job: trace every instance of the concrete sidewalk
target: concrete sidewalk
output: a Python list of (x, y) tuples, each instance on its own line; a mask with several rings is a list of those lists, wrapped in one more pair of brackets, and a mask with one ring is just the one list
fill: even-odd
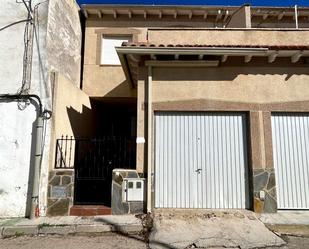
[(82, 217), (73, 216), (57, 217), (42, 217), (32, 220), (23, 218), (7, 219), (0, 219), (0, 238), (25, 235), (45, 235), (54, 234), (58, 235), (81, 234), (98, 234), (108, 232), (117, 232), (125, 234), (138, 234), (143, 230), (142, 221), (133, 215), (122, 215), (120, 216), (110, 215), (104, 216)]
[(278, 211), (277, 213), (269, 214), (261, 214), (260, 220), (271, 230), (277, 233), (278, 234), (290, 235), (303, 236), (309, 237), (309, 212), (307, 211)]
[(260, 221), (258, 215), (252, 212), (244, 210), (238, 211), (216, 211), (194, 210), (173, 210), (169, 211), (163, 210), (154, 213), (153, 229), (149, 239), (149, 244), (151, 248), (163, 249), (172, 248), (245, 248), (286, 248), (286, 242), (278, 236), (266, 228), (264, 224)]

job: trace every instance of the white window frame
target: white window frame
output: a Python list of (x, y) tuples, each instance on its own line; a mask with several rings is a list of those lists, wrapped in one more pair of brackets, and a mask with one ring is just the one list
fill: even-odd
[[(121, 46), (123, 42), (130, 42), (132, 39), (132, 35), (102, 35), (101, 38), (101, 47), (100, 64), (103, 65), (119, 65), (121, 64), (116, 51), (115, 48)], [(113, 49), (112, 51), (109, 49)]]

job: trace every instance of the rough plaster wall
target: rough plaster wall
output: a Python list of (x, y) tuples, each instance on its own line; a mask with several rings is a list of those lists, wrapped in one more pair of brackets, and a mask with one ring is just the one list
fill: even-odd
[[(41, 98), (44, 108), (51, 110), (52, 104), (52, 89), (50, 75), (51, 71), (57, 71), (67, 76), (74, 84), (79, 85), (80, 73), (80, 58), (81, 32), (77, 5), (74, 0), (33, 0), (33, 6), (39, 3), (38, 14), (37, 36), (34, 41), (32, 71), (32, 77), (30, 93), (37, 94)], [(30, 105), (23, 111), (18, 110), (16, 102), (6, 103), (0, 101), (0, 210), (0, 217), (24, 217), (26, 210), (26, 197), (28, 193), (28, 180), (30, 164), (30, 152), (32, 140), (32, 126), (37, 113), (35, 107)], [(0, 32), (0, 94), (15, 94), (21, 86), (22, 78), (22, 64), (24, 48), (23, 38), (25, 23), (21, 23)], [(40, 194), (39, 198), (41, 215), (45, 216), (49, 164), (51, 164), (49, 154), (50, 149), (51, 121), (45, 121), (45, 130), (43, 154), (40, 179)], [(12, 0), (2, 0), (0, 11), (0, 27), (22, 19), (27, 19), (27, 12), (23, 4), (19, 4)]]
[[(24, 23), (21, 23), (0, 32), (0, 43), (1, 47), (0, 52), (0, 62), (1, 66), (0, 71), (0, 90), (1, 94), (6, 93), (13, 93), (17, 92), (21, 82), (22, 76), (22, 63), (23, 43), (23, 39)], [(23, 9), (21, 5), (15, 3), (15, 1), (7, 0), (1, 1), (0, 16), (0, 27), (7, 25), (15, 21), (25, 19), (27, 18), (27, 12)]]
[(48, 62), (50, 69), (61, 73), (78, 86), (80, 82), (81, 46), (82, 36), (79, 15), (79, 8), (74, 0), (50, 0), (48, 21), (47, 38), (47, 44)]
[[(74, 84), (76, 86), (80, 86), (81, 43), (82, 37), (79, 16), (79, 8), (75, 1), (76, 0), (49, 0), (48, 13), (48, 19), (46, 27), (46, 35), (45, 39), (46, 43), (46, 66), (48, 69), (49, 76), (51, 76), (51, 72), (55, 72), (59, 75), (63, 75), (68, 79), (70, 84)], [(55, 139), (52, 134), (55, 128), (54, 124), (59, 121), (56, 116), (53, 116), (51, 121), (46, 123), (46, 127), (45, 146), (41, 172), (40, 193), (40, 206), (41, 216), (46, 215), (47, 199), (48, 174), (50, 167), (54, 167), (54, 141)], [(47, 99), (49, 100), (49, 109), (52, 109), (51, 94), (49, 94)], [(48, 81), (48, 85), (55, 85), (55, 82)], [(49, 87), (46, 92), (49, 93), (54, 90)], [(57, 99), (57, 93), (55, 93), (54, 99)], [(53, 110), (54, 114), (57, 111)]]
[(16, 103), (1, 103), (0, 106), (0, 181), (0, 217), (9, 217), (24, 216), (25, 212), (28, 189), (29, 168), (30, 160), (31, 141), (32, 123), (35, 119), (35, 106), (29, 106), (25, 111), (19, 111), (16, 107)]
[[(0, 217), (21, 217), (25, 216), (27, 195), (29, 195), (28, 188), (32, 135), (32, 125), (36, 118), (36, 108), (31, 104), (23, 111), (19, 110), (16, 102), (0, 102)], [(21, 86), (22, 78), (22, 64), (24, 48), (23, 38), (25, 23), (21, 23), (0, 32), (0, 94), (15, 94)], [(39, 5), (39, 24), (37, 32), (38, 43), (34, 42), (32, 80), (30, 93), (36, 94), (41, 97), (44, 106), (50, 106), (50, 90), (46, 67), (45, 59), (46, 21), (48, 2)], [(0, 11), (0, 28), (15, 21), (27, 18), (27, 12), (24, 5), (11, 0), (2, 0)], [(48, 131), (45, 140), (45, 150), (48, 150), (49, 139)], [(42, 171), (42, 180), (47, 177), (43, 166)], [(44, 186), (48, 184), (42, 184), (41, 189), (44, 193)], [(43, 1), (35, 0), (33, 5)], [(48, 159), (44, 156), (42, 165)], [(37, 55), (40, 50), (40, 56)]]

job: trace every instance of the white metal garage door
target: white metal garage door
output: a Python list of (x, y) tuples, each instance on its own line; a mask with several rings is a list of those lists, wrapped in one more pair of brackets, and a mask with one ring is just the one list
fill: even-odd
[(155, 122), (155, 208), (240, 208), (238, 209), (248, 208), (247, 187), (247, 166), (245, 122), (245, 115), (241, 114), (223, 114), (199, 112), (161, 112), (156, 114)]
[(275, 173), (277, 185), (277, 203), (279, 209), (309, 209), (309, 116), (303, 115), (272, 115), (272, 131), (273, 149)]

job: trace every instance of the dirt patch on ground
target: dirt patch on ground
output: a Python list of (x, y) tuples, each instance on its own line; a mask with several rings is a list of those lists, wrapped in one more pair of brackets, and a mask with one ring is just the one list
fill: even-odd
[(214, 219), (218, 218), (231, 219), (239, 218), (240, 219), (247, 218), (250, 220), (257, 220), (259, 219), (259, 215), (250, 211), (245, 210), (223, 211), (217, 210), (219, 211), (209, 210), (187, 209), (156, 209), (154, 212), (154, 216), (155, 218), (160, 220), (165, 219), (178, 219), (188, 221), (192, 220), (192, 222), (197, 219)]
[(142, 224), (143, 228), (140, 232), (139, 235), (140, 236), (143, 238), (149, 249), (149, 237), (151, 233), (153, 226), (153, 215), (152, 213), (148, 213), (146, 214), (140, 214), (135, 216), (140, 219), (141, 219)]

